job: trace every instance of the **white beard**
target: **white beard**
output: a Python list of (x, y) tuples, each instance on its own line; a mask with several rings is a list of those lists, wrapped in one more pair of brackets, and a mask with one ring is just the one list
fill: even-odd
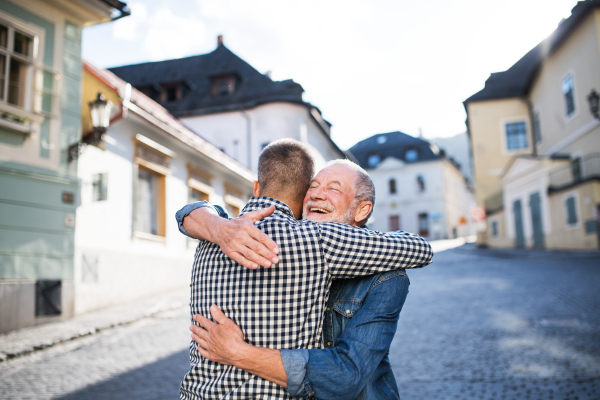
[[(320, 222), (333, 222), (345, 224), (352, 225), (354, 221), (354, 217), (357, 206), (358, 208), (359, 201), (355, 201), (354, 203), (349, 206), (345, 213), (341, 214), (342, 213), (337, 213), (337, 209), (333, 213), (325, 214), (326, 221), (321, 220)], [(303, 209), (303, 213), (302, 218), (305, 219), (312, 219), (309, 217), (307, 217), (307, 213), (306, 209)]]

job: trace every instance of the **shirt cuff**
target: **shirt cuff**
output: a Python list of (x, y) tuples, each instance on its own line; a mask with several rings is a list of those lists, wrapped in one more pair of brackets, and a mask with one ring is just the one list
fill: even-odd
[(281, 349), (280, 352), (284, 368), (287, 375), (287, 392), (293, 397), (300, 397), (305, 388), (304, 387), (304, 383), (306, 372), (306, 368), (309, 358), (308, 349), (289, 350)]
[(176, 218), (178, 225), (179, 231), (183, 234), (191, 238), (192, 238), (187, 232), (183, 226), (183, 219), (196, 209), (204, 207), (209, 207), (213, 209), (220, 216), (226, 218), (228, 217), (227, 213), (222, 207), (218, 206), (213, 206), (206, 201), (201, 201), (189, 204), (180, 209), (176, 214)]

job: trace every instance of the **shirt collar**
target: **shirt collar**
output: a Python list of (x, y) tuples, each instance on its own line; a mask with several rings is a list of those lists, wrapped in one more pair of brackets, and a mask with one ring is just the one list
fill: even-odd
[(294, 215), (289, 206), (282, 202), (272, 198), (264, 196), (258, 197), (252, 196), (248, 201), (242, 211), (244, 213), (248, 212), (255, 211), (267, 208), (273, 205), (276, 207), (276, 210), (288, 215), (295, 219)]

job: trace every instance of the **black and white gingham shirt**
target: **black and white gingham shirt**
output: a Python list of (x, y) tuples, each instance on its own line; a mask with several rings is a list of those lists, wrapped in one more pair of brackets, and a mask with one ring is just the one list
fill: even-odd
[[(270, 268), (247, 269), (231, 260), (213, 243), (201, 241), (197, 249), (192, 273), (191, 294), (191, 314), (201, 314), (210, 318), (209, 306), (216, 304), (223, 310), (224, 314), (240, 326), (248, 342), (253, 345), (277, 349), (322, 348), (322, 327), (324, 311), (332, 279), (356, 277), (401, 268), (417, 268), (429, 264), (433, 255), (430, 245), (421, 237), (403, 232), (381, 233), (337, 223), (317, 223), (307, 220), (296, 221), (288, 205), (268, 197), (252, 197), (241, 213), (277, 206), (274, 214), (257, 223), (258, 227), (276, 242), (280, 250), (279, 263)], [(289, 395), (282, 387), (237, 368), (216, 363), (201, 357), (192, 341), (190, 347), (191, 368), (181, 384), (181, 399), (291, 399)]]

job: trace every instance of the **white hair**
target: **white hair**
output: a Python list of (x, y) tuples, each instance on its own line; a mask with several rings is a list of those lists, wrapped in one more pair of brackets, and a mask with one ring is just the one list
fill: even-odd
[[(375, 186), (370, 176), (365, 170), (355, 163), (347, 159), (338, 159), (327, 162), (327, 166), (336, 165), (340, 165), (345, 166), (357, 173), (357, 177), (354, 182), (355, 198), (355, 206), (361, 201), (367, 201), (371, 202), (374, 208), (375, 202)], [(370, 216), (373, 210), (372, 209), (368, 216), (362, 221), (364, 225)]]

